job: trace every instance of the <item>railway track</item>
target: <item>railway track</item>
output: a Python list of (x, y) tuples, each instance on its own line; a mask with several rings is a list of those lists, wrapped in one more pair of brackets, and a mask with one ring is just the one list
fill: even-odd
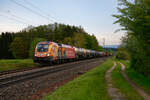
[(4, 75), (9, 74), (20, 72), (31, 70), (38, 68), (36, 67), (33, 67), (29, 68), (25, 68), (13, 70), (4, 71), (0, 72), (0, 76)]
[[(28, 71), (36, 69), (40, 69), (41, 67), (52, 66), (57, 66), (55, 65), (44, 65), (40, 66), (42, 65), (36, 65), (38, 66), (27, 68), (25, 68), (13, 70), (4, 71), (0, 72), (0, 77), (4, 75), (16, 73), (21, 72)], [(67, 63), (62, 63), (65, 64)]]
[(91, 62), (93, 63), (97, 61), (98, 60), (103, 59), (101, 58), (95, 58), (97, 59), (92, 59), (84, 60), (76, 62), (67, 63), (59, 65), (57, 65), (49, 67), (45, 67), (37, 69), (29, 70), (31, 71), (26, 71), (15, 73), (10, 74), (6, 75), (4, 75), (0, 76), (0, 88), (7, 87), (11, 85), (13, 85), (19, 82), (21, 82), (34, 78), (45, 75), (57, 72), (64, 70), (67, 70), (69, 68), (78, 67), (78, 65), (85, 64), (87, 64), (84, 62)]

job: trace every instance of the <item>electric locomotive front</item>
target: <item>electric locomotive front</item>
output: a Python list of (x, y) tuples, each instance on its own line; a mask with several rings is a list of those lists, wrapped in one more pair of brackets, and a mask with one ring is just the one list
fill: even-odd
[(62, 44), (53, 42), (39, 42), (36, 47), (35, 50), (34, 62), (39, 63), (50, 63), (48, 62), (56, 63), (60, 63), (64, 61), (70, 61), (75, 59), (75, 51), (73, 47), (69, 45)]
[(34, 62), (38, 63), (42, 63), (54, 61), (55, 60), (57, 55), (58, 55), (58, 45), (57, 44), (53, 42), (49, 42), (45, 41), (46, 42), (39, 42), (36, 47), (35, 50), (34, 58)]

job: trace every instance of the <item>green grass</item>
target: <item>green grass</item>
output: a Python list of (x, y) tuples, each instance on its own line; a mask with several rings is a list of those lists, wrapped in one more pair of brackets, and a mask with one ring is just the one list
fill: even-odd
[(34, 64), (32, 59), (12, 59), (10, 60), (0, 60), (0, 72), (3, 71), (11, 70), (24, 68), (28, 67), (32, 67), (36, 65)]
[(134, 88), (132, 88), (124, 78), (121, 73), (121, 66), (118, 62), (117, 65), (115, 69), (113, 70), (111, 76), (112, 74), (112, 78), (113, 84), (116, 88), (120, 89), (120, 90), (124, 95), (125, 93), (126, 98), (129, 100), (142, 100), (144, 99), (140, 96), (139, 95)]
[(109, 100), (109, 97), (107, 93), (106, 86), (107, 88), (104, 77), (106, 70), (112, 66), (113, 64), (112, 60), (108, 60), (99, 66), (86, 73), (82, 75), (78, 78), (57, 89), (55, 92), (43, 98), (42, 100)]
[(131, 68), (130, 69), (130, 65), (129, 62), (123, 61), (121, 62), (126, 65), (126, 72), (130, 79), (134, 81), (135, 83), (141, 87), (150, 94), (150, 77), (147, 77), (137, 72)]

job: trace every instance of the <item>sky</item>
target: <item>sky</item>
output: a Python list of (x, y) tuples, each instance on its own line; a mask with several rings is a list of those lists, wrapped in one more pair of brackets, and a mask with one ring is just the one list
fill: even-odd
[(102, 45), (103, 45), (105, 39), (105, 45), (116, 45), (120, 44), (120, 40), (121, 38), (124, 34), (123, 32), (119, 32), (115, 33), (116, 30), (121, 28), (118, 24), (112, 24), (114, 23), (116, 19), (112, 17), (113, 14), (117, 14), (118, 0), (0, 0), (0, 33), (3, 32), (16, 32), (21, 30), (25, 28), (30, 25), (37, 26), (56, 22), (61, 23), (78, 26), (82, 26), (85, 30), (87, 32), (90, 34), (94, 34), (97, 38), (101, 46)]

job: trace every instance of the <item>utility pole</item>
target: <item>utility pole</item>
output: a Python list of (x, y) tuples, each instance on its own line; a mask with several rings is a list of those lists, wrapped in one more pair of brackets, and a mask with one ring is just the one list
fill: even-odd
[(104, 52), (105, 50), (105, 38), (103, 38), (103, 42)]

